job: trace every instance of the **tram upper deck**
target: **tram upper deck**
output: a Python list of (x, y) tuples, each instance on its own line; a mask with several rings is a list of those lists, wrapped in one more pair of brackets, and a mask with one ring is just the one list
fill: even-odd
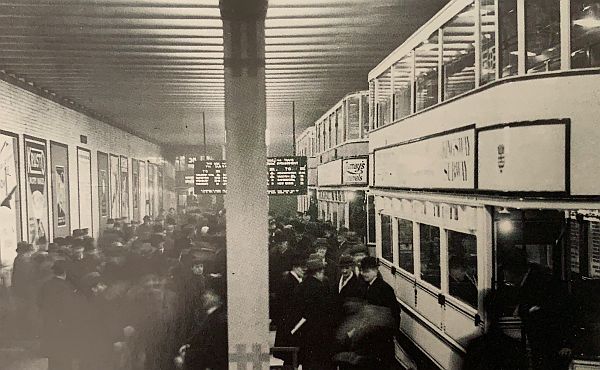
[[(536, 266), (552, 283), (551, 292), (570, 291), (574, 302), (569, 314), (579, 316), (573, 348), (575, 368), (598, 356), (596, 306), (581, 302), (598, 289), (599, 272), (593, 259), (598, 258), (596, 235), (600, 219), (585, 209), (598, 209), (600, 191), (596, 147), (600, 134), (595, 121), (600, 113), (600, 64), (597, 51), (600, 40), (600, 1), (538, 1), (454, 0), (369, 73), (370, 118), (369, 145), (369, 194), (374, 204), (369, 216), (374, 219), (376, 250), (383, 276), (394, 288), (403, 308), (402, 332), (440, 368), (458, 368), (469, 338), (482, 332), (488, 321), (482, 302), (486, 292), (504, 285), (503, 256), (521, 250), (531, 266)], [(516, 335), (525, 339), (518, 314), (505, 320)]]

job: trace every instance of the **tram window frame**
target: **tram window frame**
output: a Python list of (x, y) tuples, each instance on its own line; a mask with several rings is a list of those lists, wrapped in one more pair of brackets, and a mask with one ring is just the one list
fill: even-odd
[(411, 113), (411, 100), (413, 77), (413, 63), (412, 53), (407, 55), (392, 65), (393, 73), (393, 108), (392, 115), (393, 113), (393, 121), (401, 119), (410, 115)]
[[(476, 34), (474, 5), (473, 1), (464, 7), (462, 11), (455, 16), (442, 27), (442, 63), (443, 89), (442, 100), (446, 100), (465, 93), (474, 89), (476, 84), (475, 79), (475, 42)], [(471, 26), (472, 32), (468, 37), (472, 39), (468, 41), (460, 39), (460, 42), (452, 42), (457, 35), (451, 34), (451, 30), (456, 27), (459, 23), (461, 29)], [(465, 74), (468, 78), (467, 82), (460, 82)], [(464, 31), (460, 31), (460, 37), (467, 37), (463, 35)], [(463, 25), (467, 20), (470, 26)], [(469, 46), (465, 48), (463, 44), (468, 44)], [(451, 87), (456, 85), (456, 90)]]
[[(414, 253), (415, 249), (414, 236), (414, 221), (402, 218), (396, 218), (397, 236), (396, 238), (398, 254), (398, 266), (404, 271), (410, 274), (414, 274), (415, 268), (415, 264)], [(405, 235), (403, 231), (406, 231), (410, 229), (410, 235)], [(401, 223), (406, 223), (405, 227), (400, 226)], [(409, 244), (411, 248), (406, 248)]]
[[(529, 0), (525, 2), (525, 29), (526, 59), (526, 67), (527, 73), (535, 73), (560, 70), (561, 66), (561, 43), (560, 0)], [(537, 45), (545, 39), (552, 39), (554, 42), (544, 45)], [(548, 55), (547, 59), (536, 61), (537, 57)], [(543, 15), (551, 19), (546, 18), (540, 21), (541, 16)], [(552, 32), (552, 26), (559, 31), (557, 32)], [(536, 27), (542, 24), (542, 28)], [(546, 32), (549, 28), (550, 32)], [(544, 37), (550, 35), (552, 37)], [(548, 21), (555, 20), (552, 22)]]
[(498, 0), (498, 35), (500, 51), (499, 57), (500, 61), (499, 66), (499, 74), (500, 78), (518, 75), (518, 62), (519, 58), (518, 41), (518, 32), (517, 25), (518, 21), (517, 6), (517, 0)]
[[(440, 56), (439, 31), (434, 31), (425, 42), (422, 43), (414, 49), (415, 57), (414, 69), (415, 73), (414, 83), (415, 85), (414, 91), (415, 113), (433, 106), (439, 103), (439, 90), (442, 86), (439, 86), (439, 60)], [(422, 96), (421, 100), (419, 97), (420, 93)], [(432, 92), (429, 91), (431, 88)]]
[(387, 69), (380, 75), (376, 79), (376, 102), (375, 100), (376, 108), (376, 127), (382, 127), (388, 125), (392, 122), (392, 113), (393, 105), (391, 80), (392, 72), (391, 73), (391, 67)]
[[(394, 249), (392, 215), (382, 214), (380, 216), (380, 224), (379, 231), (380, 229), (381, 251), (381, 258), (387, 261), (392, 264), (394, 264)], [(384, 239), (385, 235), (388, 237)]]
[[(597, 29), (600, 28), (600, 1), (596, 0), (570, 0), (570, 41), (571, 69), (591, 68), (600, 66), (600, 36)], [(595, 36), (595, 42), (588, 41)]]
[[(447, 251), (448, 260), (447, 262), (448, 266), (447, 270), (448, 276), (448, 294), (473, 308), (477, 309), (478, 305), (478, 284), (479, 278), (477, 244), (477, 237), (476, 235), (450, 229), (446, 229)], [(454, 248), (458, 246), (454, 241), (459, 237), (465, 237), (461, 242), (460, 248), (464, 248), (463, 240), (469, 240), (473, 242), (470, 255), (466, 256), (469, 251), (456, 252)], [(459, 271), (456, 267), (460, 267), (462, 263), (465, 266), (464, 271)], [(465, 274), (460, 278), (457, 274)], [(465, 279), (462, 281), (456, 281), (456, 279)]]
[(367, 225), (368, 229), (367, 236), (367, 243), (372, 245), (376, 244), (376, 218), (375, 201), (375, 197), (372, 195), (367, 195)]
[(498, 47), (497, 43), (498, 39), (498, 19), (496, 2), (499, 0), (480, 0), (480, 34), (475, 36), (480, 38), (480, 70), (479, 85), (482, 86), (487, 84), (496, 80), (496, 71), (498, 67), (497, 63), (498, 57)]
[(345, 131), (345, 139), (350, 140), (361, 139), (361, 116), (360, 118), (361, 110), (360, 112), (361, 104), (361, 96), (350, 96), (345, 102), (347, 109)]
[[(436, 288), (441, 290), (442, 286), (441, 283), (442, 279), (441, 258), (442, 247), (441, 242), (442, 229), (438, 226), (422, 223), (418, 223), (419, 227), (419, 250), (420, 280), (427, 283)], [(427, 250), (424, 248), (425, 244), (435, 245), (436, 241), (434, 235), (432, 240), (424, 240), (425, 231), (428, 227), (433, 231), (437, 230), (437, 278), (435, 275), (425, 276), (424, 273), (432, 268), (427, 268), (427, 264), (434, 268), (430, 263), (434, 254), (432, 254), (433, 250)], [(429, 253), (429, 256), (425, 254), (423, 252)], [(426, 265), (424, 267), (424, 261)]]

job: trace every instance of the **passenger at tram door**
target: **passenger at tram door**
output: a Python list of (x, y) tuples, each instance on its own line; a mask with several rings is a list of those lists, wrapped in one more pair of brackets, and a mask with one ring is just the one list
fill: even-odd
[(520, 317), (523, 322), (524, 333), (531, 350), (532, 369), (537, 370), (564, 370), (568, 368), (572, 351), (572, 337), (574, 329), (574, 309), (571, 305), (572, 300), (563, 282), (543, 271), (539, 265), (528, 263), (525, 250), (513, 249), (506, 252), (501, 257), (504, 283), (499, 292), (503, 301), (503, 311), (507, 314), (507, 307), (514, 308), (512, 314)]
[[(302, 281), (306, 273), (306, 258), (301, 254), (296, 254), (292, 261), (292, 269), (282, 277), (282, 280), (278, 287), (277, 299), (275, 307), (275, 311), (272, 316), (277, 329), (276, 331), (275, 344), (276, 347), (298, 347), (298, 336), (290, 334), (295, 325), (301, 319), (298, 304), (295, 293)], [(276, 357), (284, 360), (284, 366), (292, 365), (292, 355), (289, 353), (275, 353)]]
[(361, 276), (360, 269), (360, 265), (363, 259), (367, 257), (368, 256), (368, 252), (367, 248), (364, 244), (360, 243), (353, 245), (349, 250), (349, 254), (353, 257), (355, 265), (354, 268), (354, 272), (356, 276)]
[(449, 257), (449, 291), (451, 296), (459, 297), (467, 302), (476, 306), (478, 293), (476, 280), (471, 276), (468, 273), (465, 267), (466, 263), (463, 257), (455, 256)]
[(486, 316), (488, 322), (485, 334), (469, 340), (466, 347), (466, 351), (461, 370), (523, 370), (527, 369), (526, 357), (522, 345), (520, 341), (504, 333), (500, 323), (501, 311), (496, 291), (490, 291), (483, 297), (483, 304)]
[(334, 299), (328, 285), (325, 281), (325, 264), (321, 258), (312, 255), (307, 262), (307, 275), (297, 289), (297, 295), (300, 320), (294, 326), (290, 333), (298, 337), (300, 350), (299, 355), (299, 360), (304, 370), (327, 370), (334, 369), (332, 362), (334, 335), (336, 324)]

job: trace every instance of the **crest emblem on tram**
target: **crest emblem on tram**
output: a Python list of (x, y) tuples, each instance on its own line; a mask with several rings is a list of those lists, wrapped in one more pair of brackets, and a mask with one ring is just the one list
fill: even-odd
[(505, 148), (503, 144), (499, 144), (497, 148), (498, 156), (498, 167), (500, 171), (500, 173), (502, 173), (505, 166)]

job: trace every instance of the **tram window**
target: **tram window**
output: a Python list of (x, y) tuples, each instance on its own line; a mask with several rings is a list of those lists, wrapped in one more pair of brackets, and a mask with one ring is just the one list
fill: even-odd
[(449, 291), (450, 295), (457, 298), (473, 307), (477, 307), (477, 241), (476, 236), (459, 232), (448, 230), (447, 234), (448, 240), (448, 253)]
[(345, 141), (345, 126), (344, 113), (343, 115), (344, 110), (342, 108), (338, 108), (336, 112), (336, 121), (338, 129), (337, 140), (337, 144), (340, 144)]
[(526, 66), (528, 73), (542, 72), (560, 69), (560, 0), (529, 0), (525, 2), (525, 21), (526, 37), (527, 61)]
[(366, 137), (369, 130), (369, 96), (364, 96), (364, 95), (361, 97), (362, 113), (361, 137)]
[(460, 13), (447, 23), (443, 28), (443, 54), (444, 100), (454, 97), (475, 88), (475, 50), (474, 46), (475, 40), (475, 16), (473, 10), (474, 4), (471, 3)]
[[(376, 118), (376, 106), (375, 102), (376, 86), (376, 80), (370, 80), (369, 83), (368, 109), (369, 115), (369, 120), (367, 124), (368, 126), (365, 132), (367, 132), (377, 127)], [(364, 104), (363, 106), (363, 114), (364, 112)]]
[(500, 76), (503, 77), (517, 75), (518, 71), (518, 56), (517, 17), (517, 0), (498, 0), (499, 24), (500, 65)]
[(376, 100), (377, 108), (377, 127), (385, 126), (390, 123), (391, 115), (392, 104), (391, 89), (391, 69), (385, 72), (377, 78), (377, 102)]
[(571, 0), (571, 68), (574, 69), (594, 67), (600, 66), (600, 0)]
[(419, 224), (420, 234), (420, 255), (421, 279), (433, 285), (438, 288), (440, 288), (441, 275), (440, 268), (440, 229), (434, 226), (423, 224)]
[(416, 93), (415, 98), (416, 110), (417, 112), (438, 103), (438, 62), (439, 56), (438, 33), (436, 32), (425, 42), (418, 46), (415, 52)]
[(360, 98), (355, 96), (348, 98), (347, 103), (348, 112), (346, 123), (346, 136), (347, 140), (360, 139)]
[(375, 211), (374, 196), (370, 195), (369, 195), (367, 199), (368, 209), (368, 243), (371, 244), (375, 244), (376, 242), (375, 223), (375, 218), (376, 216)]
[(396, 120), (407, 116), (411, 114), (411, 86), (412, 64), (412, 56), (408, 56), (395, 63), (393, 67), (394, 71), (393, 76), (394, 74), (394, 109), (393, 111), (394, 115), (393, 119)]
[(399, 266), (406, 271), (410, 273), (414, 273), (414, 266), (413, 243), (413, 222), (408, 220), (402, 219), (398, 219), (397, 223), (398, 227), (398, 237), (399, 259)]
[(480, 8), (481, 30), (481, 48), (480, 81), (480, 85), (484, 85), (495, 80), (496, 60), (496, 11), (495, 4), (496, 0), (480, 0), (481, 2)]
[(381, 240), (382, 254), (382, 258), (388, 261), (393, 263), (392, 235), (392, 229), (391, 216), (381, 214)]

